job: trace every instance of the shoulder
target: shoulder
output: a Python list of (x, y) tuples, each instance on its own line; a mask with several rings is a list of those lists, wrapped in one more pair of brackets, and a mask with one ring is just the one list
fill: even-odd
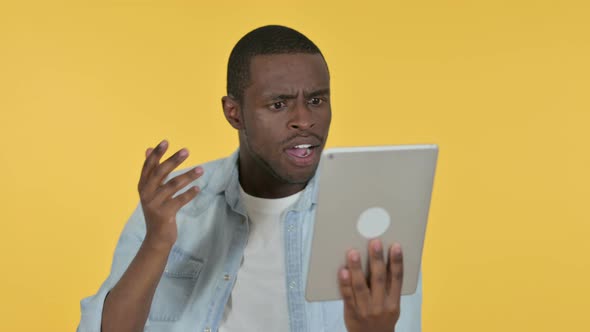
[(171, 172), (164, 182), (166, 182), (199, 166), (203, 168), (204, 172), (199, 178), (190, 183), (176, 194), (180, 194), (185, 191), (194, 186), (198, 186), (201, 192), (205, 192), (209, 194), (214, 194), (222, 190), (224, 185), (223, 180), (227, 178), (232, 170), (232, 163), (235, 163), (233, 155), (228, 157), (213, 160), (199, 165), (195, 165)]
[(165, 182), (173, 178), (183, 174), (193, 169), (198, 166), (202, 167), (204, 171), (202, 175), (197, 179), (188, 184), (178, 191), (175, 195), (179, 195), (192, 187), (199, 187), (199, 193), (192, 201), (183, 206), (179, 212), (180, 215), (184, 215), (192, 219), (200, 215), (211, 207), (216, 206), (215, 202), (225, 201), (224, 194), (227, 187), (233, 181), (237, 181), (237, 151), (228, 157), (210, 161), (202, 164), (184, 168), (173, 172), (168, 176)]

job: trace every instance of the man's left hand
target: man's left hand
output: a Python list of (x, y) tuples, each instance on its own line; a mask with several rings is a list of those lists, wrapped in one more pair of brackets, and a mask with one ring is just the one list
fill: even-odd
[(403, 272), (403, 257), (400, 244), (395, 244), (389, 248), (387, 264), (384, 260), (383, 247), (380, 240), (376, 239), (369, 242), (369, 277), (366, 277), (361, 268), (361, 258), (359, 252), (351, 249), (347, 254), (347, 264), (339, 272), (339, 285), (344, 303), (344, 318), (346, 326), (349, 332), (393, 332), (400, 315), (400, 306)]

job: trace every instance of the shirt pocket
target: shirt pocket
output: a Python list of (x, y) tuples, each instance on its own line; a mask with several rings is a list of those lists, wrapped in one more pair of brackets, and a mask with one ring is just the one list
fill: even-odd
[(156, 289), (150, 310), (149, 319), (153, 321), (175, 321), (179, 319), (187, 307), (190, 298), (202, 268), (204, 264), (203, 260), (197, 259), (189, 255), (174, 247), (170, 255), (164, 272)]

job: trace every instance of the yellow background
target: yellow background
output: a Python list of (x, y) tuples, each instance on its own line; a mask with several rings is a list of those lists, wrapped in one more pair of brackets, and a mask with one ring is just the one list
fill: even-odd
[(329, 146), (433, 142), (441, 148), (424, 258), (423, 331), (590, 331), (590, 272), (589, 254), (590, 143), (590, 6), (588, 1), (306, 1), (271, 1), (92, 1), (3, 1), (0, 7), (0, 173), (1, 331), (73, 331), (79, 319), (79, 299), (94, 293), (107, 275), (118, 234), (137, 202), (136, 184), (145, 148), (167, 137), (175, 150), (185, 145), (191, 150), (190, 165), (229, 155), (237, 146), (236, 135), (223, 118), (219, 98), (224, 94), (227, 56), (237, 40), (250, 29), (267, 24), (284, 24), (300, 30), (317, 43), (328, 59), (333, 81), (333, 123)]

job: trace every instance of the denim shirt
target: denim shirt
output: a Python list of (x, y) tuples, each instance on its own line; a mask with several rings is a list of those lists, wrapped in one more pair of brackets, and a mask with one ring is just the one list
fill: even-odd
[[(164, 272), (156, 289), (144, 331), (158, 332), (193, 331), (211, 332), (217, 330), (237, 276), (249, 232), (249, 221), (239, 193), (237, 152), (229, 157), (203, 164), (204, 174), (185, 189), (197, 184), (201, 189), (199, 195), (180, 210), (177, 215), (178, 238), (170, 253)], [(346, 331), (343, 318), (343, 301), (307, 302), (304, 297), (304, 293), (314, 220), (317, 192), (317, 175), (308, 184), (297, 202), (285, 212), (281, 219), (284, 234), (285, 270), (290, 331), (299, 332)], [(115, 251), (110, 274), (96, 294), (81, 301), (81, 319), (77, 332), (100, 332), (103, 304), (106, 296), (119, 280), (137, 253), (146, 233), (145, 223), (142, 208), (138, 206), (127, 223), (120, 237)], [(395, 328), (395, 332), (419, 332), (421, 328), (421, 313), (422, 289), (419, 281), (417, 293), (401, 298), (401, 316)], [(169, 177), (176, 176), (184, 171), (179, 171)], [(335, 274), (334, 283), (338, 282)]]

